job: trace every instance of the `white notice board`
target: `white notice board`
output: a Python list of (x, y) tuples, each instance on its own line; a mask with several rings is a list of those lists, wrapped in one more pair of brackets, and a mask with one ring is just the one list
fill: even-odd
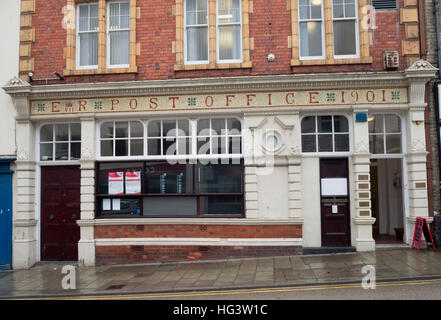
[(347, 184), (347, 179), (345, 178), (325, 178), (321, 179), (321, 196), (346, 196), (348, 195)]

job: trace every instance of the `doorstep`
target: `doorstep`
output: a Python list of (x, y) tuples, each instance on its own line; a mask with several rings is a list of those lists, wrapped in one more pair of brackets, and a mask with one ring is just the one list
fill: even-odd
[(302, 253), (303, 255), (320, 254), (326, 254), (343, 253), (356, 252), (356, 248), (354, 247), (315, 247), (311, 248), (303, 248)]

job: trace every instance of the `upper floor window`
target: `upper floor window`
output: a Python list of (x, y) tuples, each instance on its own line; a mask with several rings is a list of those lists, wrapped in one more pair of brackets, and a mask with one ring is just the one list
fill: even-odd
[(333, 27), (334, 49), (334, 57), (356, 57), (358, 54), (358, 32), (357, 5), (356, 0), (333, 0)]
[(176, 53), (176, 61), (175, 70), (185, 70), (225, 68), (251, 68), (249, 28), (248, 21), (249, 7), (248, 0), (183, 0), (183, 6), (177, 6), (176, 17), (176, 42), (173, 43), (174, 53)]
[(84, 0), (67, 0), (69, 6), (77, 5), (75, 13), (76, 19), (75, 24), (67, 29), (67, 34), (65, 51), (66, 65), (64, 75), (112, 74), (137, 72), (136, 61), (136, 55), (140, 52), (136, 42), (136, 22), (139, 17), (139, 11), (136, 6), (136, 0), (95, 0), (91, 2)]
[(130, 9), (129, 2), (108, 2), (108, 9), (108, 49), (107, 58), (109, 67), (129, 67), (130, 46), (129, 44), (130, 36), (130, 15), (129, 13)]
[(81, 156), (81, 123), (71, 123), (69, 124), (51, 124), (43, 125), (40, 129), (40, 141), (39, 145), (40, 153), (40, 161), (78, 160)]
[(306, 57), (310, 59), (319, 58), (323, 58), (324, 54), (324, 44), (323, 11), (323, 5), (322, 0), (299, 0), (299, 27), (300, 49), (300, 58), (305, 58)]
[(126, 156), (140, 156), (144, 154), (144, 127), (142, 123), (138, 121), (114, 121), (110, 122), (106, 122), (101, 125), (101, 156), (113, 156), (117, 157)]
[(79, 4), (78, 7), (77, 38), (77, 69), (98, 68), (98, 3), (87, 3), (85, 4)]
[[(291, 66), (306, 65), (358, 64), (363, 63), (372, 63), (372, 57), (370, 56), (369, 33), (367, 28), (360, 27), (359, 21), (365, 18), (366, 14), (362, 9), (365, 0), (288, 0), (291, 8), (292, 32), (291, 39), (292, 57)], [(359, 18), (359, 12), (363, 13)]]
[(402, 137), (401, 120), (399, 116), (394, 114), (373, 114), (369, 116), (369, 140), (370, 152), (374, 154), (402, 154), (402, 145), (401, 143)]
[(208, 44), (208, 31), (209, 27), (208, 20), (208, 0), (185, 0), (185, 29), (186, 43), (185, 41), (186, 49), (186, 62), (195, 63), (208, 63), (208, 53), (209, 49)]
[(319, 152), (350, 152), (349, 143), (349, 127), (348, 120), (345, 116), (337, 115), (330, 115), (328, 116), (307, 116), (302, 119), (301, 124), (302, 152), (306, 153)]

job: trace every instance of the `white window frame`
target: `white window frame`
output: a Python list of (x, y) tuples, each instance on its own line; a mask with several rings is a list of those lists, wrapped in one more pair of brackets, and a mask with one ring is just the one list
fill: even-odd
[[(239, 9), (240, 13), (239, 15), (240, 17), (239, 22), (225, 23), (220, 24), (219, 21), (219, 7), (218, 9), (219, 2), (220, 1), (216, 0), (216, 47), (217, 63), (221, 64), (224, 63), (242, 63), (243, 59), (243, 49), (242, 16), (242, 1), (240, 0), (239, 3)], [(239, 49), (240, 54), (240, 58), (238, 59), (225, 59), (221, 60), (219, 56), (220, 52), (219, 41), (219, 27), (221, 26), (239, 26), (240, 28), (240, 51)]]
[[(184, 0), (184, 14), (183, 18), (184, 22), (184, 64), (187, 65), (208, 64), (210, 59), (210, 55), (209, 32), (209, 4), (208, 0), (204, 0), (207, 2), (207, 23), (205, 24), (187, 25), (187, 0)], [(188, 45), (187, 36), (187, 28), (199, 28), (206, 27), (207, 29), (207, 60), (198, 60), (188, 61), (187, 56), (187, 43)]]
[[(352, 126), (351, 117), (346, 114), (341, 113), (331, 114), (327, 113), (325, 114), (307, 114), (303, 115), (300, 119), (300, 143), (301, 153), (303, 157), (337, 157), (348, 156), (352, 155), (352, 145), (353, 133)], [(335, 150), (335, 141), (334, 137), (336, 134), (339, 135), (348, 134), (349, 150), (347, 151), (334, 151), (318, 152), (318, 135), (327, 135), (331, 134), (333, 138), (333, 150)], [(318, 117), (322, 116), (331, 116), (333, 117), (338, 116), (342, 116), (346, 118), (348, 122), (348, 132), (336, 133), (334, 131), (334, 121), (332, 121), (332, 132), (328, 133), (318, 133)], [(304, 152), (302, 146), (302, 135), (311, 135), (316, 137), (316, 152)], [(302, 122), (305, 117), (315, 117), (315, 124), (316, 132), (312, 133), (301, 133), (302, 127), (301, 129)]]
[[(234, 116), (218, 116), (213, 117), (207, 116), (208, 117), (189, 118), (181, 117), (165, 118), (167, 117), (153, 118), (147, 120), (129, 119), (106, 119), (99, 122), (96, 127), (96, 134), (98, 138), (96, 140), (96, 156), (98, 161), (113, 161), (136, 160), (202, 160), (229, 159), (243, 159), (243, 145), (244, 141), (243, 134), (243, 121), (241, 118)], [(210, 154), (197, 155), (197, 124), (199, 120), (206, 119), (230, 119), (230, 118), (238, 120), (241, 126), (240, 139), (241, 137), (241, 153), (212, 154), (212, 147), (210, 150)], [(101, 156), (101, 140), (115, 140), (115, 138), (101, 139), (101, 128), (104, 123), (113, 122), (129, 122), (132, 121), (138, 121), (142, 123), (144, 132), (143, 137), (143, 156)], [(148, 137), (148, 126), (151, 121), (169, 121), (172, 120), (185, 120), (189, 121), (189, 128), (191, 149), (191, 153), (187, 153), (186, 155), (148, 155), (148, 140), (154, 138), (162, 139), (162, 130), (161, 133), (161, 137)], [(227, 134), (227, 137), (237, 137), (240, 135), (231, 135)], [(130, 154), (130, 149), (128, 149), (128, 154)], [(161, 153), (163, 148), (161, 144)], [(141, 137), (137, 138), (135, 139), (141, 139)], [(210, 141), (210, 146), (211, 148), (211, 139)], [(227, 142), (227, 147), (229, 143)]]
[[(100, 123), (98, 127), (97, 144), (97, 153), (101, 159), (135, 159), (141, 157), (143, 157), (146, 153), (145, 147), (146, 129), (144, 122), (135, 119), (131, 119), (127, 120), (128, 119), (118, 120), (105, 120)], [(117, 138), (115, 132), (115, 122), (128, 122), (128, 128), (127, 137), (123, 137)], [(142, 140), (143, 144), (143, 155), (130, 156), (131, 151), (131, 147), (130, 140)], [(127, 152), (127, 156), (115, 156), (116, 148), (116, 140), (127, 140), (128, 142)], [(138, 122), (142, 125), (143, 133), (142, 137), (131, 137), (130, 122)], [(113, 138), (101, 138), (101, 133), (102, 125), (107, 123), (113, 123)], [(101, 141), (113, 141), (112, 152), (112, 156), (102, 156), (101, 151)]]
[[(38, 126), (37, 131), (37, 137), (36, 156), (37, 162), (42, 165), (46, 165), (58, 163), (78, 163), (81, 158), (81, 151), (82, 137), (80, 137), (80, 140), (71, 140), (71, 124), (80, 124), (80, 135), (81, 133), (81, 122), (46, 122), (48, 123), (43, 123)], [(55, 125), (68, 125), (68, 140), (64, 141), (55, 141)], [(68, 159), (62, 160), (56, 160), (56, 144), (68, 144)], [(52, 147), (52, 160), (41, 160), (41, 144), (50, 144)], [(47, 125), (52, 125), (52, 141), (48, 141), (44, 142), (41, 141), (41, 129)], [(71, 159), (71, 147), (72, 143), (79, 143), (80, 147), (80, 159)]]
[[(383, 148), (384, 153), (371, 153), (371, 149), (369, 151), (371, 154), (371, 158), (381, 159), (382, 158), (403, 158), (406, 152), (405, 149), (405, 124), (403, 118), (399, 113), (389, 112), (374, 112), (368, 114), (368, 118), (370, 116), (383, 115), (383, 133), (368, 133), (369, 137), (374, 135), (379, 136), (383, 136)], [(400, 134), (401, 138), (400, 140), (401, 146), (401, 153), (387, 153), (386, 138), (387, 135), (397, 135)], [(390, 133), (386, 133), (385, 116), (387, 115), (393, 115), (398, 117), (400, 122), (400, 133)]]
[[(334, 39), (335, 35), (335, 31), (333, 29), (333, 37), (332, 41), (334, 42), (334, 58), (337, 59), (342, 59), (359, 58), (360, 54), (359, 41), (359, 27), (358, 6), (358, 0), (354, 0), (355, 12), (355, 17), (346, 18), (348, 17), (340, 18), (334, 18), (334, 0), (329, 0), (332, 1), (332, 24), (334, 25), (335, 20), (336, 21), (349, 21), (354, 20), (355, 22), (354, 26), (355, 30), (355, 41), (356, 53), (353, 55), (336, 55), (335, 52), (335, 43)], [(343, 0), (343, 10), (345, 16), (346, 16), (345, 9), (345, 5), (344, 5), (346, 0)]]
[[(145, 153), (148, 158), (157, 157), (164, 159), (164, 157), (185, 157), (189, 156), (193, 154), (193, 139), (194, 133), (190, 118), (176, 118), (170, 119), (162, 118), (160, 119), (151, 119), (146, 122), (146, 145), (148, 149), (148, 144), (150, 140), (160, 140), (161, 151), (159, 155), (148, 155), (148, 150), (147, 148)], [(163, 139), (167, 138), (174, 138), (177, 144), (176, 147), (176, 155), (167, 156), (164, 151)], [(176, 133), (174, 136), (163, 136), (163, 123), (164, 121), (168, 122), (175, 121), (175, 125)], [(179, 154), (179, 148), (178, 139), (189, 139), (190, 143), (191, 153), (187, 152), (186, 154)], [(151, 122), (160, 122), (160, 136), (152, 137), (148, 136), (148, 129)], [(178, 136), (178, 121), (182, 120), (188, 121), (189, 129), (189, 135), (183, 136)]]
[[(299, 59), (302, 60), (322, 60), (326, 58), (325, 53), (326, 43), (324, 25), (325, 25), (324, 10), (324, 1), (326, 0), (321, 0), (321, 19), (301, 19), (300, 14), (300, 1), (298, 0), (298, 29), (299, 35), (298, 33), (299, 43)], [(321, 22), (321, 27), (322, 49), (322, 55), (320, 56), (302, 56), (301, 53), (301, 47), (300, 24), (303, 22)], [(311, 18), (311, 5), (309, 5), (309, 10), (310, 16)]]
[[(106, 56), (106, 60), (107, 68), (129, 68), (130, 66), (130, 2), (128, 1), (123, 1), (117, 0), (115, 1), (109, 1), (107, 2), (106, 27), (106, 38), (107, 36), (106, 43), (106, 49), (107, 53)], [(111, 46), (110, 45), (110, 38), (111, 32), (118, 32), (120, 31), (128, 31), (129, 35), (129, 64), (117, 64), (113, 65), (109, 62), (111, 61), (110, 50)], [(129, 27), (127, 28), (122, 28), (110, 30), (110, 4), (114, 4), (112, 3), (125, 3), (129, 4)]]
[[(81, 3), (77, 4), (76, 13), (77, 11), (76, 18), (76, 68), (77, 70), (81, 70), (98, 69), (98, 63), (97, 65), (93, 65), (81, 66), (80, 63), (81, 50), (80, 45), (81, 41), (80, 40), (80, 34), (92, 33), (96, 33), (98, 38), (99, 34), (99, 21), (98, 24), (98, 29), (95, 31), (80, 31), (80, 23), (79, 25), (80, 16), (79, 11), (80, 13), (80, 7), (84, 7), (85, 6), (89, 7), (89, 16), (90, 14), (90, 6), (93, 5), (97, 5), (98, 7), (98, 2), (91, 2), (89, 3)], [(97, 53), (97, 62), (98, 60), (98, 51)], [(89, 25), (90, 23), (90, 18), (89, 20)], [(99, 17), (99, 12), (98, 15)]]

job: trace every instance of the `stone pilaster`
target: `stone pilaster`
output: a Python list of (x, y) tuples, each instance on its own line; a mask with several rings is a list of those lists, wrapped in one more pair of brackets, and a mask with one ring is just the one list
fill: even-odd
[(291, 157), (288, 166), (288, 191), (289, 199), (288, 197), (289, 205), (289, 218), (298, 217), (302, 217), (302, 203), (301, 180), (301, 160), (300, 156), (298, 157)]
[(89, 266), (95, 265), (95, 251), (94, 228), (93, 224), (87, 222), (92, 221), (95, 217), (95, 135), (95, 120), (93, 116), (81, 118), (81, 158), (80, 162), (81, 176), (81, 219), (77, 222), (80, 227), (81, 237), (78, 246), (78, 261), (80, 265)]

